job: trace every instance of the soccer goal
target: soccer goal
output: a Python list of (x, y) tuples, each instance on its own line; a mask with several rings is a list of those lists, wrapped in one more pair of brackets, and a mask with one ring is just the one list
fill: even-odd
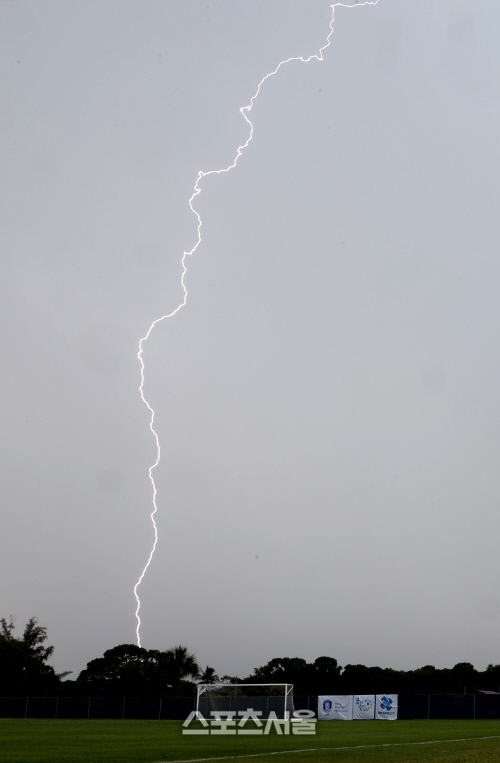
[(293, 698), (293, 684), (225, 684), (218, 683), (214, 684), (198, 684), (196, 711), (206, 718), (210, 718), (212, 713), (233, 711), (237, 713), (251, 709), (259, 712), (259, 717), (268, 718), (270, 713), (274, 712), (277, 718), (290, 718), (294, 711)]

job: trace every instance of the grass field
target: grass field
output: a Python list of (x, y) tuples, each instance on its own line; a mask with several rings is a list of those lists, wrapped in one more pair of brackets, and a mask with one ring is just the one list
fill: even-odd
[(149, 721), (0, 719), (0, 763), (154, 763), (178, 761), (237, 759), (251, 763), (274, 761), (281, 763), (345, 763), (364, 761), (372, 763), (500, 763), (500, 721), (407, 721), (385, 722), (318, 722), (315, 736), (279, 736), (275, 733), (262, 737), (182, 736), (180, 721)]

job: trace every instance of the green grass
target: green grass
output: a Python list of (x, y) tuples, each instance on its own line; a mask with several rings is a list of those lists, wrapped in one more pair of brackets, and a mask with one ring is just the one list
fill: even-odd
[[(323, 722), (317, 724), (317, 734), (313, 736), (298, 735), (278, 736), (274, 733), (259, 737), (197, 736), (182, 736), (180, 722), (173, 721), (0, 719), (0, 763), (153, 763), (251, 755), (247, 763), (309, 763), (353, 763), (357, 761), (373, 763), (500, 763), (500, 720), (362, 722)], [(410, 744), (416, 742), (439, 742), (425, 745)]]

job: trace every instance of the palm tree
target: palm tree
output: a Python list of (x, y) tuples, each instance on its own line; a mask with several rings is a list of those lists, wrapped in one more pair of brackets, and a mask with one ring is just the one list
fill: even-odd
[(164, 654), (165, 659), (164, 663), (167, 675), (168, 684), (172, 685), (174, 696), (179, 696), (181, 681), (189, 676), (194, 679), (198, 677), (200, 670), (194, 654), (189, 654), (187, 647), (179, 645), (167, 650)]
[(209, 684), (214, 684), (219, 682), (219, 678), (216, 674), (214, 668), (207, 666), (205, 670), (199, 677), (201, 683), (211, 685)]

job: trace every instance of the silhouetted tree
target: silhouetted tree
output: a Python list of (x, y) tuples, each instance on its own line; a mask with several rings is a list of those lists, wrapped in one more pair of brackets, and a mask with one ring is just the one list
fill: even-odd
[(241, 678), (237, 676), (223, 675), (220, 679), (221, 684), (222, 683), (229, 684), (235, 684), (244, 683), (245, 679), (241, 679)]
[(4, 618), (0, 618), (0, 693), (5, 696), (17, 696), (53, 693), (57, 692), (61, 678), (69, 674), (68, 672), (57, 674), (54, 668), (45, 662), (53, 655), (54, 647), (44, 645), (47, 638), (47, 629), (39, 625), (37, 619), (33, 616), (27, 623), (21, 639), (16, 639), (13, 633), (15, 626), (11, 616), (8, 621)]
[(467, 692), (472, 693), (475, 691), (478, 674), (471, 663), (463, 662), (455, 665), (450, 672), (451, 683), (450, 690), (457, 694), (468, 691)]
[(147, 694), (149, 689), (151, 658), (147, 650), (140, 647), (135, 644), (124, 644), (105, 651), (103, 657), (94, 659), (87, 664), (87, 668), (80, 673), (78, 681), (86, 693), (101, 695), (112, 695), (116, 694), (141, 696)]
[(245, 682), (252, 683), (274, 683), (293, 684), (295, 695), (303, 694), (307, 689), (307, 678), (308, 666), (306, 661), (301, 658), (293, 658), (284, 657), (280, 658), (274, 658), (267, 664), (256, 669), (252, 675), (245, 679)]
[(478, 681), (482, 683), (481, 687), (477, 687), (487, 690), (500, 692), (500, 665), (489, 664), (485, 672), (478, 674)]
[(102, 657), (91, 660), (80, 674), (78, 680), (81, 692), (101, 695), (166, 696), (170, 695), (179, 696), (182, 687), (187, 694), (193, 694), (193, 689), (185, 679), (189, 676), (196, 678), (199, 672), (195, 657), (189, 653), (186, 647), (178, 646), (166, 651), (144, 649), (134, 644), (123, 644), (106, 651)]
[(214, 684), (219, 682), (219, 678), (215, 672), (215, 669), (209, 666), (207, 666), (205, 670), (201, 673), (199, 677), (200, 683), (205, 684)]
[(186, 679), (188, 676), (194, 679), (198, 677), (200, 671), (194, 654), (189, 654), (187, 647), (179, 645), (165, 652), (165, 665), (168, 682), (172, 688), (174, 696), (179, 696), (180, 692), (181, 681)]
[(335, 658), (324, 656), (317, 658), (308, 668), (308, 681), (309, 689), (308, 693), (315, 694), (321, 694), (336, 693), (339, 685), (339, 680), (342, 669)]

